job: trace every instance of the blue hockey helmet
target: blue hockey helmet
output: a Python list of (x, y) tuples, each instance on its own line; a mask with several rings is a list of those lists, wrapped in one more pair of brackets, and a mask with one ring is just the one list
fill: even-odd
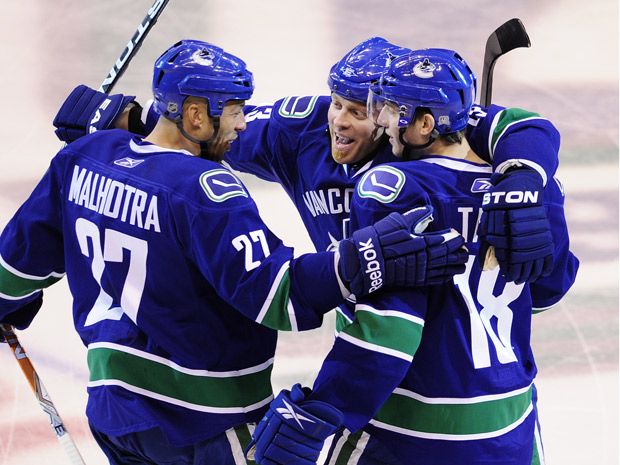
[(189, 96), (205, 98), (208, 102), (208, 110), (211, 117), (220, 117), (227, 101), (248, 100), (254, 91), (253, 76), (242, 60), (218, 47), (206, 42), (191, 40), (183, 40), (174, 44), (158, 58), (155, 64), (152, 84), (156, 111), (163, 116), (176, 122), (181, 120), (183, 102)]
[(435, 128), (438, 134), (446, 134), (459, 131), (465, 128), (467, 124), (469, 111), (475, 100), (476, 92), (476, 79), (474, 73), (460, 55), (451, 50), (434, 48), (412, 51), (405, 55), (395, 58), (380, 80), (371, 86), (368, 103), (370, 116), (376, 121), (380, 109), (388, 102), (398, 108), (398, 126), (404, 128), (413, 122), (416, 109), (421, 107), (429, 109), (435, 120)]
[(341, 96), (346, 99), (366, 103), (370, 84), (378, 79), (395, 56), (401, 55), (411, 50), (393, 44), (380, 37), (372, 37), (358, 44), (331, 68), (327, 82), (331, 92)]

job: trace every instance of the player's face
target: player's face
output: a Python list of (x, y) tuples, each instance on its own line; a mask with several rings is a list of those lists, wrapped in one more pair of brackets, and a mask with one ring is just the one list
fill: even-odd
[(400, 140), (399, 133), (400, 135), (399, 118), (399, 110), (396, 105), (390, 102), (385, 102), (380, 109), (376, 109), (375, 116), (377, 124), (385, 128), (385, 132), (388, 136), (392, 149), (393, 154), (398, 157), (402, 156), (404, 147)]
[(210, 158), (216, 161), (222, 161), (225, 153), (230, 149), (231, 144), (238, 136), (238, 132), (245, 130), (246, 124), (243, 109), (245, 102), (241, 101), (232, 101), (226, 103), (220, 119), (219, 129), (216, 137), (212, 141), (209, 148), (209, 152)]
[(332, 94), (328, 115), (328, 120), (331, 138), (332, 157), (339, 164), (350, 164), (358, 162), (370, 154), (377, 146), (382, 131), (368, 118), (365, 104), (345, 99), (337, 94)]

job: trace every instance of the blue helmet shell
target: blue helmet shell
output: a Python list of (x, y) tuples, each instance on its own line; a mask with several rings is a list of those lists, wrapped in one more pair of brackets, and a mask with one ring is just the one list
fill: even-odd
[(410, 50), (395, 45), (380, 37), (372, 37), (358, 44), (331, 68), (327, 83), (332, 92), (347, 99), (365, 103), (368, 95), (368, 90), (371, 83), (379, 79), (393, 57), (406, 53)]
[(152, 84), (156, 111), (161, 115), (173, 121), (179, 121), (182, 116), (182, 106), (185, 99), (189, 96), (205, 98), (208, 102), (208, 110), (211, 117), (221, 116), (225, 103), (232, 100), (248, 100), (254, 91), (253, 76), (242, 60), (207, 42), (191, 40), (184, 40), (174, 44), (158, 58), (155, 64)]
[(399, 126), (404, 127), (412, 123), (416, 109), (420, 107), (429, 108), (435, 120), (435, 128), (440, 135), (463, 130), (467, 124), (469, 111), (475, 100), (476, 94), (476, 77), (465, 61), (453, 50), (432, 48), (412, 51), (393, 60), (389, 68), (377, 83), (370, 87), (372, 92), (397, 105), (400, 111)]

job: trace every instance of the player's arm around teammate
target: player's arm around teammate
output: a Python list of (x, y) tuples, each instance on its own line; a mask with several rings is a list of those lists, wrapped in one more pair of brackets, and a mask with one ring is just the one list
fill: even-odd
[[(353, 446), (359, 464), (483, 463), (532, 464), (535, 416), (535, 394), (531, 384), (535, 371), (529, 345), (529, 327), (534, 299), (528, 285), (509, 283), (495, 271), (482, 272), (482, 262), (476, 258), (478, 212), (490, 183), (491, 168), (461, 139), (476, 82), (463, 59), (446, 51), (422, 51), (397, 59), (369, 104), (379, 124), (387, 128), (395, 154), (414, 161), (383, 165), (369, 171), (358, 184), (352, 206), (352, 223), (359, 227), (388, 212), (433, 205), (437, 218), (430, 228), (458, 228), (467, 239), (470, 252), (465, 274), (456, 276), (453, 283), (385, 292), (359, 300), (349, 323), (340, 332), (317, 377), (312, 392), (296, 386), (277, 397), (255, 434), (255, 452), (258, 463), (285, 463), (308, 464), (315, 462), (325, 438), (345, 425), (352, 433), (363, 427), (362, 439), (335, 441), (334, 453), (349, 457)], [(550, 185), (546, 203), (553, 212), (555, 268), (548, 279), (558, 280), (554, 291), (547, 287), (554, 299), (560, 299), (574, 281), (578, 260), (569, 252), (567, 233), (556, 183)], [(498, 326), (476, 331), (497, 311)], [(486, 362), (484, 349), (489, 350), (488, 332), (497, 353)], [(506, 295), (491, 297), (493, 279)], [(488, 410), (484, 393), (500, 401)], [(512, 412), (499, 422), (493, 420), (503, 408)], [(525, 403), (520, 397), (524, 393), (531, 397)], [(446, 100), (433, 98), (442, 94)], [(476, 405), (470, 409), (459, 406)]]

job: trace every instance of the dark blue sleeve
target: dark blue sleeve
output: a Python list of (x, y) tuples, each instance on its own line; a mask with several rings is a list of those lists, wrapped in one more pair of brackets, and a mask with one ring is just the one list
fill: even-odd
[(470, 117), (466, 133), (467, 140), (475, 153), (492, 163), (494, 172), (502, 173), (512, 166), (526, 165), (534, 169), (541, 175), (544, 185), (555, 176), (559, 161), (558, 154), (560, 142), (560, 134), (550, 121), (535, 113), (517, 108), (506, 108), (495, 105), (485, 108), (475, 105), (470, 112)]
[[(42, 294), (41, 290), (56, 282), (64, 276), (65, 268), (63, 249), (62, 216), (61, 198), (62, 192), (55, 167), (59, 163), (57, 156), (46, 173), (29, 197), (10, 220), (0, 236), (0, 322), (6, 317), (22, 321), (21, 327), (27, 326), (37, 312), (30, 313), (34, 304), (41, 299)], [(28, 309), (28, 315), (12, 314), (16, 310)]]
[(244, 109), (247, 127), (245, 131), (241, 132), (236, 140), (231, 144), (231, 148), (225, 155), (226, 162), (234, 169), (238, 171), (252, 174), (266, 181), (273, 182), (279, 182), (281, 176), (278, 176), (276, 162), (277, 157), (281, 154), (280, 144), (293, 151), (295, 147), (282, 140), (286, 138), (286, 134), (279, 129), (271, 116), (273, 109), (273, 105), (265, 105), (263, 106), (246, 106)]
[(322, 315), (343, 301), (348, 292), (342, 287), (337, 275), (335, 254), (330, 252), (303, 255), (294, 259), (293, 249), (284, 245), (268, 228), (261, 219), (255, 204), (249, 197), (237, 196), (217, 205), (203, 201), (199, 205), (186, 202), (175, 207), (180, 217), (176, 222), (181, 231), (182, 242), (199, 269), (216, 291), (219, 297), (256, 322), (277, 330), (300, 330), (318, 327), (322, 321)]
[[(357, 301), (353, 320), (340, 331), (316, 378), (311, 398), (330, 403), (344, 413), (344, 425), (353, 432), (366, 425), (402, 380), (408, 371), (421, 340), (427, 305), (427, 296), (423, 289), (407, 289), (373, 294)], [(369, 225), (393, 211), (404, 212), (412, 208), (429, 204), (427, 196), (413, 179), (407, 179), (407, 183), (402, 183), (403, 172), (391, 166), (385, 165), (371, 170), (359, 182), (351, 204), (351, 225), (353, 230)]]
[(143, 109), (141, 119), (145, 127), (145, 134), (149, 134), (153, 130), (159, 119), (159, 115), (155, 109), (155, 107), (153, 104), (154, 102), (151, 98)]
[(233, 169), (255, 175), (264, 180), (279, 183), (290, 193), (294, 189), (298, 174), (298, 156), (300, 152), (300, 143), (305, 134), (327, 128), (327, 111), (330, 99), (325, 96), (301, 96), (297, 97), (288, 97), (276, 101), (273, 105), (249, 106), (245, 108), (247, 128), (241, 132), (224, 159)]
[(558, 303), (574, 283), (579, 266), (579, 260), (570, 250), (570, 241), (564, 211), (564, 195), (562, 187), (558, 180), (553, 178), (544, 191), (544, 201), (551, 227), (554, 245), (554, 266), (551, 274), (538, 280), (530, 285), (533, 309), (534, 312), (541, 312)]

